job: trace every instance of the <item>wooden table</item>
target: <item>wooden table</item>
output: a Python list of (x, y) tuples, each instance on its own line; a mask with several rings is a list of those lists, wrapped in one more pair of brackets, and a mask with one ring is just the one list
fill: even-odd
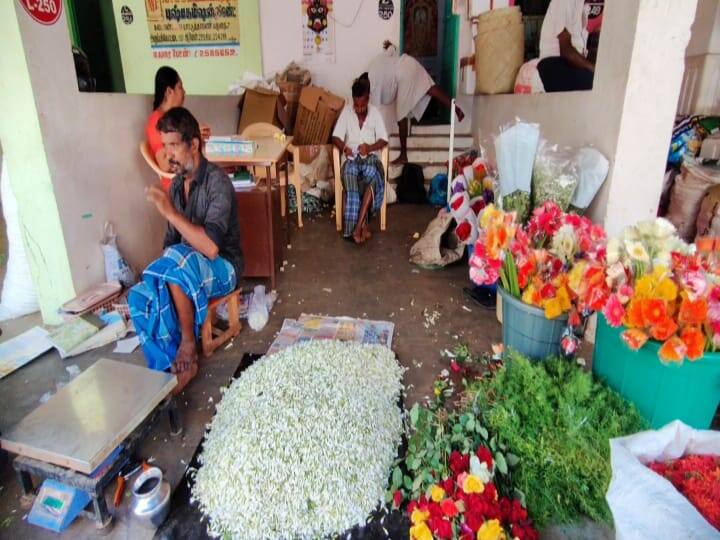
[[(241, 166), (257, 168), (265, 168), (266, 177), (266, 184), (264, 190), (266, 209), (266, 228), (264, 242), (266, 249), (268, 264), (256, 264), (246, 259), (247, 270), (243, 275), (247, 277), (270, 277), (271, 288), (275, 288), (277, 269), (282, 259), (282, 247), (277, 245), (278, 227), (277, 218), (279, 211), (273, 203), (273, 184), (276, 184), (281, 192), (280, 197), (286, 198), (289, 181), (288, 160), (288, 147), (292, 141), (292, 137), (287, 137), (282, 141), (272, 137), (252, 139), (256, 144), (255, 151), (251, 154), (234, 156), (207, 154), (206, 158), (211, 162), (222, 167), (236, 167)], [(238, 200), (238, 210), (242, 206), (247, 210), (251, 207), (243, 203), (244, 193), (250, 192), (254, 188), (236, 190), (236, 196)], [(285, 165), (285, 186), (281, 186), (279, 167), (280, 163)], [(257, 234), (256, 221), (252, 221), (252, 230), (241, 230), (241, 234)], [(245, 216), (241, 214), (240, 221), (250, 225)], [(284, 227), (288, 228), (287, 212)], [(246, 245), (248, 241), (242, 240)]]

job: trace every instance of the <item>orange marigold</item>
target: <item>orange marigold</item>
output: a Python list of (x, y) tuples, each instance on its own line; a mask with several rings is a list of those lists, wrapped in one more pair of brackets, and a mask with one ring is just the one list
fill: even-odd
[(647, 299), (641, 301), (642, 315), (647, 326), (655, 326), (667, 317), (666, 303), (658, 299)]
[(682, 325), (702, 325), (706, 320), (708, 308), (706, 300), (703, 298), (693, 301), (686, 297), (682, 300), (678, 317), (679, 323)]
[(687, 350), (687, 348), (683, 340), (676, 336), (673, 336), (662, 344), (658, 354), (661, 360), (668, 362), (681, 362), (685, 357)]
[(703, 356), (705, 345), (705, 337), (703, 333), (699, 328), (693, 326), (690, 326), (683, 328), (680, 337), (687, 349), (686, 354), (687, 358), (692, 361), (699, 359)]
[(632, 350), (638, 350), (644, 346), (647, 341), (648, 341), (649, 337), (643, 330), (635, 328), (631, 328), (622, 332), (621, 337), (627, 346)]
[(629, 303), (626, 313), (625, 318), (625, 325), (630, 328), (644, 328), (645, 326), (642, 309), (642, 300), (634, 300)]
[(653, 339), (660, 341), (664, 341), (668, 339), (677, 332), (678, 326), (672, 318), (666, 316), (665, 318), (655, 325), (651, 326), (650, 333)]

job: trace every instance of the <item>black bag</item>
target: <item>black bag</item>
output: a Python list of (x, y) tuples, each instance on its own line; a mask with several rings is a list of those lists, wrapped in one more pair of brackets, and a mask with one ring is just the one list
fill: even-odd
[(408, 163), (403, 166), (402, 174), (398, 180), (397, 193), (399, 203), (420, 204), (427, 204), (427, 194), (425, 190), (425, 182), (423, 168), (416, 164)]

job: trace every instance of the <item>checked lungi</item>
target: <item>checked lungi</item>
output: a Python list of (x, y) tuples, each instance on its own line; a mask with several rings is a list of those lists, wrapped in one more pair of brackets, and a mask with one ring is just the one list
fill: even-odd
[(198, 339), (201, 327), (207, 315), (209, 299), (230, 294), (236, 287), (236, 273), (231, 263), (218, 256), (212, 261), (186, 244), (177, 244), (168, 247), (160, 258), (151, 263), (143, 273), (141, 281), (131, 289), (128, 297), (129, 311), (146, 358), (149, 369), (166, 370), (172, 365), (181, 341), (181, 331), (178, 318), (168, 284), (177, 284), (194, 304), (195, 338)]
[(370, 154), (365, 158), (357, 157), (351, 160), (346, 160), (342, 168), (341, 176), (345, 195), (345, 201), (343, 213), (344, 221), (343, 235), (350, 238), (358, 221), (362, 198), (367, 188), (372, 188), (374, 196), (373, 202), (370, 209), (372, 214), (376, 213), (382, 206), (385, 186), (383, 168), (380, 160), (376, 154)]

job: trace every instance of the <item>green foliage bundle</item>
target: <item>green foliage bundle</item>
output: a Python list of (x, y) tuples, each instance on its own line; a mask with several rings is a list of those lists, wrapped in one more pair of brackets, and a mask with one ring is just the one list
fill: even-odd
[(634, 407), (578, 366), (559, 359), (533, 363), (517, 353), (509, 352), (503, 367), (493, 377), (478, 379), (468, 385), (466, 398), (474, 402), (474, 409), (480, 411), (481, 423), (519, 458), (519, 464), (513, 472), (513, 485), (525, 494), (527, 506), (531, 516), (540, 528), (551, 523), (571, 523), (584, 515), (593, 520), (610, 522), (611, 515), (605, 500), (605, 494), (611, 477), (609, 439), (646, 429), (647, 425)]

